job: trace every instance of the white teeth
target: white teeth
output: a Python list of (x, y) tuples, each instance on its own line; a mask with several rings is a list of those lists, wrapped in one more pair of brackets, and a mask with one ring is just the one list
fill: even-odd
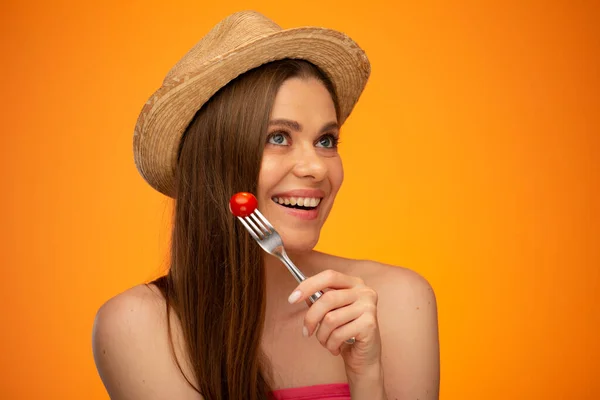
[(273, 197), (272, 200), (276, 203), (283, 205), (288, 205), (297, 206), (295, 205), (306, 207), (316, 207), (320, 204), (321, 198), (313, 198), (291, 197), (287, 198), (277, 197)]

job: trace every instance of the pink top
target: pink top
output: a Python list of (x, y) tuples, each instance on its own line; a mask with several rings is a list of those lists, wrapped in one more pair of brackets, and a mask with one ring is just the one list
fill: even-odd
[(327, 399), (346, 400), (351, 400), (349, 386), (347, 383), (338, 383), (334, 384), (325, 384), (293, 388), (282, 389), (276, 390), (271, 393), (272, 399), (277, 400), (323, 400)]

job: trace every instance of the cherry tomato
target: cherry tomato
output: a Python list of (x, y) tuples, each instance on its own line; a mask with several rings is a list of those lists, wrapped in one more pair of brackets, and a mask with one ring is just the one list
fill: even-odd
[(256, 208), (257, 208), (258, 204), (256, 197), (253, 194), (245, 192), (239, 192), (232, 196), (230, 200), (229, 205), (230, 210), (235, 216), (242, 217), (246, 217), (253, 213)]

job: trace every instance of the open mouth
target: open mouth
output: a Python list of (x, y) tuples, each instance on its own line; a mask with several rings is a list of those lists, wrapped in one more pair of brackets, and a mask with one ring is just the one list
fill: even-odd
[(321, 202), (322, 198), (312, 198), (290, 197), (273, 197), (272, 201), (282, 206), (293, 209), (302, 210), (312, 210), (316, 209)]

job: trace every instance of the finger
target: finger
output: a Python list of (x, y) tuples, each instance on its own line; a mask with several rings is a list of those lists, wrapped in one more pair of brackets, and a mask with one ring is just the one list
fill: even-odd
[(337, 329), (355, 320), (361, 316), (363, 312), (360, 306), (355, 303), (354, 304), (331, 311), (327, 313), (319, 324), (318, 328), (315, 333), (315, 336), (320, 343), (324, 346), (326, 346), (332, 333)]
[(328, 350), (335, 356), (339, 355), (344, 344), (344, 342), (350, 338), (354, 337), (356, 341), (354, 346), (361, 341), (366, 342), (374, 335), (377, 329), (377, 321), (375, 315), (364, 313), (354, 320), (333, 330), (329, 336), (324, 346)]
[(327, 270), (308, 278), (299, 284), (289, 297), (288, 301), (293, 304), (306, 300), (310, 295), (328, 288), (331, 289), (345, 289), (354, 287), (364, 285), (362, 279), (344, 274), (333, 270)]
[[(311, 301), (310, 296), (309, 296), (305, 299), (305, 303), (306, 303), (308, 307), (310, 307), (314, 304), (312, 300)], [(324, 289), (326, 290), (322, 290), (322, 293), (325, 293), (331, 290), (327, 289)]]
[(349, 305), (355, 302), (358, 298), (358, 294), (356, 290), (348, 289), (326, 291), (309, 309), (306, 313), (304, 319), (304, 325), (307, 329), (309, 336), (316, 330), (317, 324), (321, 323), (325, 316), (332, 311)]

